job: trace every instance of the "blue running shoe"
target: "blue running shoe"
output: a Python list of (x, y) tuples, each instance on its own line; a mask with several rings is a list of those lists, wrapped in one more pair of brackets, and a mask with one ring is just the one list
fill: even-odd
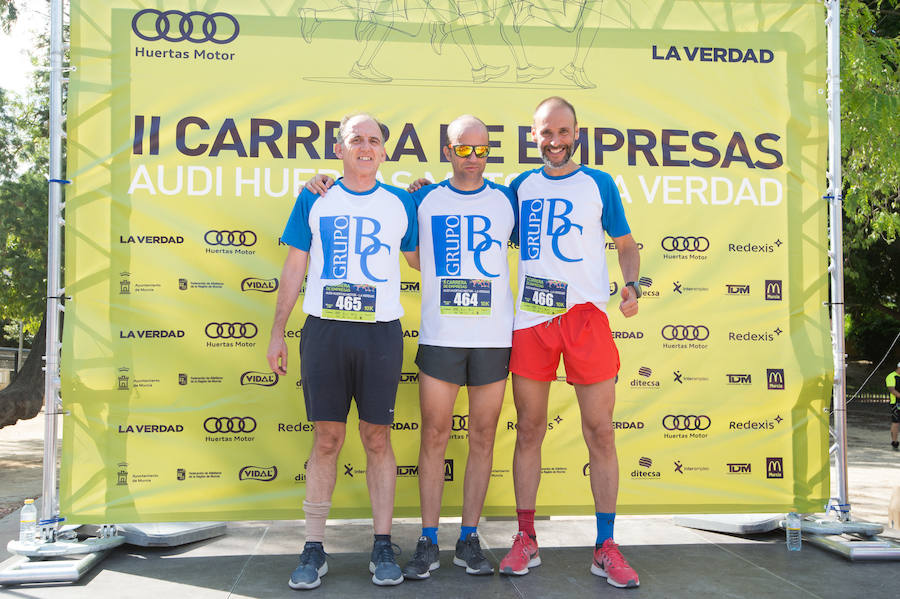
[(373, 575), (372, 580), (374, 584), (381, 586), (390, 586), (397, 585), (403, 582), (404, 578), (401, 569), (396, 561), (396, 556), (394, 548), (399, 552), (399, 547), (389, 541), (375, 541), (370, 559), (369, 570)]
[(299, 564), (292, 574), (288, 584), (292, 589), (303, 590), (313, 589), (321, 585), (321, 577), (327, 573), (328, 569), (326, 558), (322, 543), (314, 542), (306, 542), (299, 559)]

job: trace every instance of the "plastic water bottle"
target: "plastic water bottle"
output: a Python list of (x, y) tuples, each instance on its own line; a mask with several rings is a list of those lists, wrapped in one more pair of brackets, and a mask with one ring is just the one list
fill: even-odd
[(795, 512), (789, 512), (786, 517), (786, 522), (785, 526), (786, 530), (786, 543), (789, 551), (800, 551), (802, 543), (801, 526), (801, 518), (799, 514)]
[(19, 541), (23, 543), (27, 543), (31, 544), (35, 543), (37, 529), (36, 524), (37, 514), (33, 499), (25, 499), (25, 504), (20, 513), (20, 528)]

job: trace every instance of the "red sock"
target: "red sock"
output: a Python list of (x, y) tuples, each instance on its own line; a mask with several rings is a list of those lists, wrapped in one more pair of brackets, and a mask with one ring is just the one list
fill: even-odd
[(535, 509), (528, 510), (518, 509), (516, 510), (518, 521), (518, 526), (520, 531), (524, 532), (533, 538), (536, 538), (536, 533), (534, 527), (534, 523)]

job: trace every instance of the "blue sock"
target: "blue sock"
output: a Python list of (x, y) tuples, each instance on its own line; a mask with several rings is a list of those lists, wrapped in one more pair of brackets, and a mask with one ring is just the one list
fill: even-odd
[(423, 527), (422, 530), (421, 536), (429, 538), (433, 544), (437, 545), (437, 533), (438, 527)]
[(614, 525), (615, 517), (615, 513), (603, 513), (597, 512), (596, 515), (597, 531), (596, 544), (595, 546), (599, 548), (607, 539), (613, 538)]
[(461, 525), (460, 540), (465, 540), (469, 535), (469, 534), (477, 532), (477, 526), (469, 526)]

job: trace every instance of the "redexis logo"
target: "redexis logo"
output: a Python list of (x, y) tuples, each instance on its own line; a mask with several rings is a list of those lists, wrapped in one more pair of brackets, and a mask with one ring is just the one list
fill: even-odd
[(277, 468), (275, 465), (268, 467), (251, 465), (241, 468), (239, 472), (239, 480), (253, 480), (267, 482), (274, 480), (277, 476)]
[[(561, 198), (536, 199), (524, 200), (521, 204), (520, 227), (520, 255), (522, 260), (536, 260), (540, 258), (542, 237), (550, 237), (552, 251), (557, 258), (565, 262), (579, 262), (583, 258), (564, 255), (560, 248), (560, 238), (564, 237), (570, 233), (573, 229), (577, 229), (579, 236), (583, 231), (583, 226), (572, 223), (568, 216), (573, 211), (573, 204), (568, 200)], [(546, 211), (546, 224), (544, 217)]]
[(275, 292), (278, 288), (279, 282), (277, 278), (266, 279), (251, 277), (241, 280), (241, 291), (255, 291), (267, 293)]
[(391, 251), (390, 246), (381, 242), (377, 236), (381, 229), (380, 222), (370, 217), (358, 216), (352, 217), (355, 222), (355, 234), (351, 243), (351, 217), (347, 215), (320, 217), (319, 230), (324, 252), (324, 264), (322, 274), (322, 279), (346, 280), (348, 276), (349, 254), (351, 250), (359, 257), (359, 262), (362, 273), (369, 281), (384, 283), (387, 279), (377, 277), (370, 270), (368, 263), (369, 257), (376, 255), (384, 248), (389, 256)]
[(241, 374), (240, 383), (242, 386), (253, 385), (268, 387), (272, 387), (278, 383), (279, 378), (277, 374), (273, 372), (268, 372), (248, 371)]
[[(498, 277), (500, 273), (493, 273), (486, 270), (482, 261), (482, 255), (495, 245), (502, 250), (503, 242), (492, 238), (489, 233), (491, 225), (490, 219), (482, 215), (432, 215), (431, 220), (436, 275), (442, 277), (452, 277), (461, 275), (463, 249), (472, 254), (476, 268), (484, 276), (490, 278)], [(462, 229), (465, 220), (465, 245), (463, 245), (463, 234)]]
[(133, 18), (131, 25), (133, 33), (139, 38), (146, 41), (157, 41), (203, 43), (227, 44), (235, 40), (239, 35), (240, 27), (236, 17), (223, 12), (207, 13), (199, 11), (184, 12), (177, 10), (144, 9), (137, 12)]

